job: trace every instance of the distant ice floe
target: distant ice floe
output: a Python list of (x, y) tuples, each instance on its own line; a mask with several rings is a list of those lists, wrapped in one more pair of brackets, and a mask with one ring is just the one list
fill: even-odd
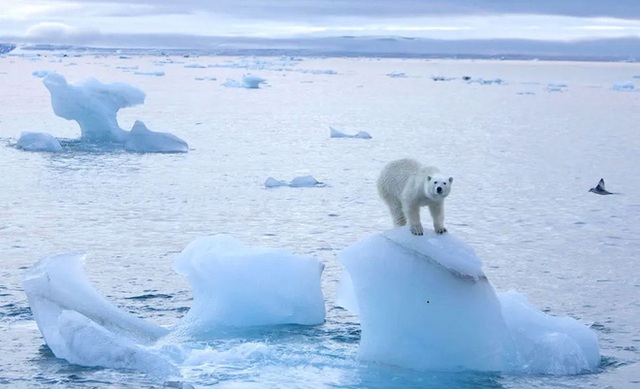
[(524, 374), (572, 375), (599, 370), (600, 352), (596, 333), (587, 326), (572, 318), (551, 316), (534, 307), (524, 296), (514, 291), (497, 294), (482, 269), (482, 263), (472, 248), (452, 234), (436, 235), (432, 231), (420, 237), (411, 235), (408, 228), (400, 227), (372, 235), (345, 248), (337, 257), (346, 268), (338, 295), (338, 304), (359, 315), (361, 326), (359, 358), (365, 361), (430, 371), (457, 371), (463, 369)]
[(195, 80), (200, 81), (215, 81), (218, 79), (215, 77), (195, 77)]
[(330, 137), (333, 138), (349, 138), (368, 139), (372, 139), (371, 135), (368, 132), (364, 131), (360, 131), (354, 135), (350, 135), (342, 132), (331, 127), (330, 128)]
[(505, 81), (500, 78), (487, 79), (481, 78), (470, 78), (466, 80), (469, 83), (475, 83), (483, 85), (493, 85), (491, 84), (499, 85), (505, 83), (503, 82)]
[(135, 71), (132, 73), (136, 75), (151, 76), (165, 76), (165, 72), (160, 70), (155, 70), (157, 71)]
[(433, 76), (431, 77), (433, 81), (451, 81), (455, 79), (456, 78), (451, 77), (439, 76)]
[(249, 75), (244, 75), (241, 82), (233, 79), (227, 79), (222, 85), (229, 88), (239, 88), (256, 89), (260, 88), (260, 84), (266, 84), (266, 79), (257, 76)]
[(563, 83), (551, 83), (547, 84), (546, 89), (549, 92), (564, 92), (568, 89), (568, 85)]
[(207, 68), (207, 66), (195, 63), (193, 64), (186, 64), (185, 63), (184, 68), (197, 68), (195, 69)]
[(298, 68), (299, 64), (303, 62), (303, 59), (298, 57), (283, 56), (270, 60), (262, 58), (247, 57), (236, 60), (229, 60), (221, 63), (208, 65), (209, 68), (228, 68), (252, 70), (265, 70), (287, 72), (294, 72), (317, 75), (333, 75), (338, 73), (336, 71), (329, 69), (302, 69)]
[[(151, 131), (140, 121), (136, 121), (131, 131), (127, 131), (119, 127), (117, 120), (117, 114), (120, 109), (144, 103), (145, 93), (138, 88), (122, 83), (103, 84), (94, 78), (89, 78), (81, 82), (73, 84), (68, 83), (64, 77), (58, 73), (43, 71), (38, 71), (33, 74), (42, 77), (44, 85), (50, 91), (52, 107), (56, 115), (69, 120), (75, 120), (80, 126), (82, 142), (105, 146), (105, 149), (123, 148), (128, 151), (157, 153), (184, 152), (188, 151), (187, 143), (172, 134)], [(44, 147), (46, 151), (61, 151), (52, 141), (52, 137), (42, 133), (23, 133), (18, 141), (18, 147), (32, 150)]]
[(614, 83), (612, 89), (618, 91), (634, 91), (635, 89), (635, 85), (631, 82), (617, 82), (619, 83)]
[(408, 76), (403, 72), (390, 72), (392, 73), (387, 73), (386, 75), (391, 78), (405, 78)]
[(270, 188), (281, 187), (286, 186), (295, 188), (308, 187), (323, 187), (327, 185), (317, 180), (311, 175), (306, 175), (293, 178), (289, 183), (285, 181), (276, 179), (272, 177), (268, 177), (264, 184), (265, 187)]

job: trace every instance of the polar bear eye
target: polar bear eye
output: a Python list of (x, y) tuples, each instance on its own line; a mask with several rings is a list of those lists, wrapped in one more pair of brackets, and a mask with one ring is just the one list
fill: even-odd
[(434, 184), (437, 184), (438, 182), (439, 181), (434, 181)]

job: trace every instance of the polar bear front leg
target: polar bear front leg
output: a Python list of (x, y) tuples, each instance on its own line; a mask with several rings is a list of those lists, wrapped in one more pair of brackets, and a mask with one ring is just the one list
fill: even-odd
[(444, 203), (438, 203), (436, 204), (429, 205), (429, 209), (433, 220), (434, 229), (437, 234), (442, 234), (447, 232), (447, 230), (444, 226)]
[(420, 207), (418, 202), (411, 202), (409, 205), (403, 206), (410, 228), (411, 233), (414, 235), (423, 235), (423, 227), (421, 223), (420, 216)]

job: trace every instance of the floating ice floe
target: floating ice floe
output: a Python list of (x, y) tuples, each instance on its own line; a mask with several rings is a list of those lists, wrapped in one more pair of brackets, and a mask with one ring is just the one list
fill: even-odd
[(392, 73), (387, 73), (386, 75), (391, 78), (405, 78), (408, 76), (403, 72), (390, 72)]
[(165, 153), (188, 152), (188, 145), (186, 142), (172, 134), (163, 132), (155, 132), (148, 129), (143, 122), (137, 120), (134, 124), (124, 144), (125, 150), (133, 152), (146, 153)]
[(620, 82), (618, 83), (614, 83), (613, 86), (613, 90), (622, 91), (631, 91), (635, 90), (635, 85), (631, 82)]
[(37, 132), (22, 132), (17, 142), (16, 146), (21, 149), (26, 151), (43, 152), (62, 152), (63, 148), (58, 140), (50, 134)]
[(504, 83), (503, 79), (497, 78), (492, 79), (476, 78), (470, 78), (465, 80), (469, 83), (477, 83), (483, 85), (490, 85), (494, 84), (499, 85)]
[(260, 88), (260, 85), (266, 83), (266, 79), (260, 77), (249, 75), (244, 75), (242, 81), (238, 81), (233, 79), (227, 79), (222, 85), (226, 87), (233, 88), (239, 88), (256, 89)]
[(330, 137), (333, 138), (351, 138), (368, 139), (372, 139), (371, 135), (368, 132), (364, 131), (360, 131), (354, 135), (350, 135), (342, 132), (331, 127), (330, 128)]
[(196, 239), (177, 256), (172, 267), (178, 273), (188, 278), (193, 290), (193, 305), (178, 327), (182, 330), (188, 328), (189, 332), (208, 331), (220, 327), (243, 327), (288, 324), (313, 325), (323, 324), (325, 317), (324, 299), (321, 287), (321, 274), (325, 265), (311, 257), (293, 255), (283, 250), (249, 247), (228, 235), (218, 235)]
[(97, 292), (89, 282), (84, 271), (84, 255), (77, 253), (66, 253), (52, 256), (42, 259), (26, 272), (23, 283), (32, 314), (45, 341), (55, 356), (71, 363), (86, 366), (97, 366), (111, 368), (134, 369), (160, 375), (170, 375), (176, 373), (176, 368), (153, 348), (153, 344), (160, 338), (168, 333), (167, 329), (147, 322), (117, 308)]
[[(50, 91), (52, 107), (56, 115), (69, 120), (75, 120), (80, 126), (82, 142), (105, 146), (106, 150), (121, 147), (131, 151), (142, 152), (188, 152), (187, 143), (172, 134), (150, 131), (138, 120), (131, 131), (127, 131), (119, 127), (117, 120), (117, 114), (120, 109), (144, 103), (145, 96), (144, 92), (137, 88), (127, 84), (121, 83), (104, 84), (93, 78), (74, 84), (69, 84), (62, 75), (52, 72), (40, 71), (36, 73), (43, 78), (43, 84)], [(22, 142), (26, 143), (29, 139), (33, 141), (36, 137), (32, 136)], [(41, 141), (45, 140), (41, 133)]]
[(165, 74), (165, 72), (160, 70), (156, 70), (154, 71), (135, 71), (132, 73), (136, 75), (151, 76), (164, 76)]
[(203, 68), (207, 68), (207, 66), (199, 64), (186, 64), (185, 63), (184, 68), (197, 68), (195, 69)]
[(359, 356), (362, 360), (421, 370), (447, 371), (464, 369), (518, 373), (568, 375), (597, 371), (600, 361), (600, 353), (596, 333), (573, 318), (550, 316), (532, 306), (525, 297), (515, 291), (497, 295), (482, 269), (482, 264), (472, 248), (451, 234), (437, 235), (432, 232), (420, 237), (411, 235), (408, 228), (400, 227), (370, 236), (344, 249), (337, 257), (345, 266), (338, 303), (360, 315), (361, 333)]
[(433, 81), (450, 81), (455, 79), (456, 78), (441, 76), (433, 76), (431, 77)]
[(215, 81), (218, 79), (215, 77), (195, 77), (195, 80), (200, 81)]
[(567, 90), (568, 86), (567, 84), (561, 83), (549, 83), (548, 85), (547, 83), (546, 90), (549, 92), (563, 92)]
[(254, 326), (279, 325), (285, 324), (316, 325), (323, 324), (325, 317), (324, 297), (321, 288), (322, 263), (313, 258), (295, 255), (282, 250), (247, 247), (226, 234), (197, 239), (189, 244), (176, 258), (173, 266), (176, 272), (188, 278), (193, 291), (193, 304), (190, 310), (174, 328), (169, 329), (150, 323), (116, 307), (97, 292), (89, 282), (84, 271), (84, 255), (77, 253), (66, 253), (43, 258), (27, 271), (22, 282), (33, 316), (46, 343), (56, 357), (78, 365), (137, 370), (164, 377), (178, 375), (177, 365), (190, 363), (171, 353), (173, 343), (185, 335), (196, 337), (223, 328), (247, 329)]
[(305, 187), (322, 187), (326, 186), (324, 183), (317, 180), (311, 175), (301, 176), (293, 178), (288, 184), (286, 181), (276, 179), (272, 177), (268, 177), (264, 184), (268, 188), (280, 187), (285, 186), (296, 188)]

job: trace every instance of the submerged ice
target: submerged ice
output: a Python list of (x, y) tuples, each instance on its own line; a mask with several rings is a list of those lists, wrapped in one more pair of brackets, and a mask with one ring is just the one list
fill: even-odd
[(571, 318), (560, 318), (547, 315), (531, 305), (525, 297), (515, 292), (497, 295), (481, 269), (481, 262), (470, 247), (451, 234), (440, 236), (429, 234), (422, 237), (412, 236), (406, 228), (396, 228), (364, 239), (348, 247), (338, 255), (345, 267), (339, 303), (359, 314), (361, 325), (360, 359), (422, 370), (455, 370), (464, 369), (541, 374), (576, 374), (597, 369), (600, 359), (597, 336), (591, 329)]
[[(452, 234), (412, 236), (406, 228), (395, 228), (366, 238), (347, 247), (337, 257), (345, 266), (338, 304), (356, 313), (360, 320), (359, 358), (364, 361), (429, 371), (469, 370), (523, 374), (571, 375), (598, 370), (600, 355), (597, 337), (591, 329), (572, 318), (551, 316), (534, 307), (523, 295), (513, 291), (497, 294), (482, 269), (482, 263), (471, 247)], [(321, 279), (324, 264), (311, 257), (295, 255), (283, 250), (247, 246), (227, 234), (195, 239), (174, 260), (173, 269), (188, 279), (193, 292), (193, 303), (186, 315), (172, 328), (151, 324), (117, 308), (98, 293), (89, 283), (84, 273), (81, 254), (72, 253), (56, 255), (43, 259), (27, 271), (23, 283), (34, 317), (46, 343), (57, 357), (78, 365), (134, 369), (157, 375), (172, 376), (221, 359), (229, 363), (224, 350), (204, 349), (192, 340), (212, 340), (220, 336), (239, 335), (233, 346), (259, 358), (269, 354), (262, 343), (254, 343), (242, 333), (258, 326), (301, 325), (321, 325), (326, 318)]]
[[(120, 109), (144, 103), (145, 93), (136, 87), (122, 83), (104, 84), (94, 78), (90, 78), (74, 84), (68, 83), (64, 76), (53, 72), (40, 71), (33, 74), (39, 77), (43, 77), (43, 83), (50, 93), (52, 107), (55, 114), (63, 118), (76, 121), (80, 127), (81, 133), (81, 141), (108, 147), (122, 147), (127, 150), (137, 152), (188, 152), (188, 146), (186, 142), (171, 134), (162, 132), (155, 132), (146, 128), (142, 122), (136, 121), (131, 131), (124, 130), (118, 125), (117, 114)], [(18, 145), (35, 143), (28, 141), (34, 139), (32, 134), (28, 139), (24, 133), (18, 141)], [(46, 140), (45, 134), (40, 133), (40, 143)], [(44, 151), (54, 151), (48, 149)]]

